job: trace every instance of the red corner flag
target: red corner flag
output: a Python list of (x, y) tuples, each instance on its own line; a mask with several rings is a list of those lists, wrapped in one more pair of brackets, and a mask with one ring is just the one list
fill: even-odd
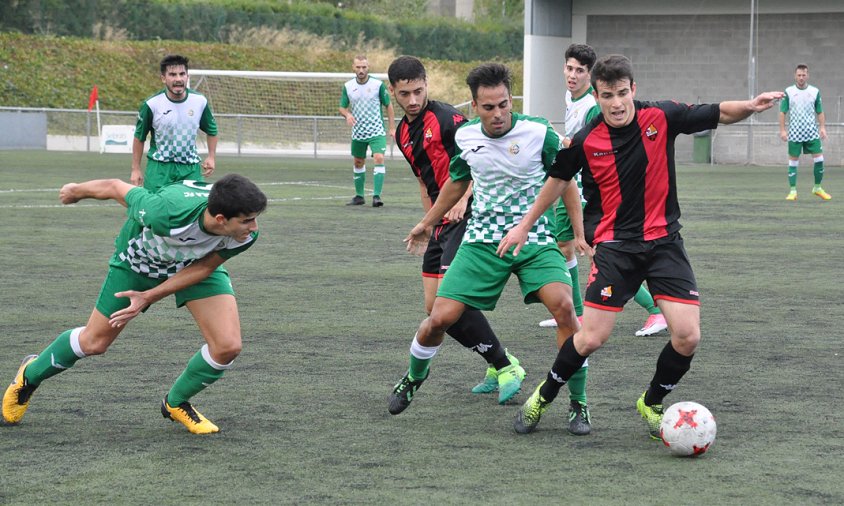
[(94, 85), (89, 96), (88, 111), (90, 111), (94, 108), (96, 103), (98, 99), (98, 89), (96, 85)]

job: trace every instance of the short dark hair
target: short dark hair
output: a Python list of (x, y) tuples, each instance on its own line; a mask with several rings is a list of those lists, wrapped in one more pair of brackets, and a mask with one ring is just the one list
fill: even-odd
[(388, 69), (388, 78), (391, 85), (395, 85), (397, 82), (405, 80), (407, 81), (424, 80), (427, 78), (425, 67), (419, 59), (413, 56), (403, 55), (395, 59), (390, 65)]
[(581, 64), (585, 66), (590, 72), (597, 59), (597, 56), (594, 50), (591, 46), (584, 44), (572, 44), (567, 49), (565, 53), (565, 60), (572, 58), (576, 59)]
[(243, 215), (263, 212), (267, 205), (267, 199), (263, 192), (251, 181), (245, 177), (237, 174), (227, 174), (214, 183), (211, 188), (208, 199), (208, 211), (213, 216), (221, 214), (228, 219)]
[(597, 81), (601, 81), (609, 85), (614, 85), (618, 82), (624, 79), (629, 79), (631, 86), (634, 82), (632, 63), (628, 58), (622, 55), (607, 55), (598, 60), (593, 69), (591, 75), (591, 83), (593, 88), (597, 89)]
[(511, 91), (512, 75), (510, 71), (505, 65), (498, 63), (486, 63), (476, 67), (470, 71), (467, 77), (466, 82), (470, 88), (473, 99), (477, 99), (477, 92), (479, 87), (495, 87), (504, 84), (509, 94)]
[(807, 64), (801, 63), (799, 64), (798, 64), (795, 70), (795, 72), (798, 70), (806, 70), (808, 73), (809, 69), (809, 68)]
[(188, 66), (189, 60), (187, 57), (175, 54), (165, 56), (160, 63), (160, 71), (161, 75), (165, 74), (168, 67), (173, 66), (179, 66), (183, 65), (186, 71), (188, 70)]

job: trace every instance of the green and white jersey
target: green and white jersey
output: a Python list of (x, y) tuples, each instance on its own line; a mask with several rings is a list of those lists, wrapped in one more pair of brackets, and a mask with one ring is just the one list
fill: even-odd
[[(565, 136), (571, 138), (596, 116), (601, 114), (600, 109), (592, 93), (593, 89), (590, 85), (588, 90), (582, 96), (577, 99), (573, 99), (570, 90), (566, 90), (565, 99), (566, 108), (565, 115)], [(586, 202), (583, 197), (581, 176), (579, 172), (575, 178), (579, 193), (581, 197), (581, 202)], [(561, 208), (565, 209), (564, 204)]]
[[(494, 243), (501, 241), (508, 230), (517, 224), (530, 209), (543, 185), (549, 169), (562, 146), (560, 137), (546, 119), (512, 113), (512, 129), (500, 137), (489, 137), (483, 130), (480, 120), (476, 118), (460, 127), (455, 134), (456, 151), (450, 166), (450, 177), (454, 180), (474, 180), (472, 213), (463, 238), (464, 242)], [(553, 210), (549, 210), (532, 228), (528, 235), (527, 243), (540, 245), (555, 244), (553, 233)]]
[(386, 106), (390, 104), (390, 100), (386, 85), (381, 81), (370, 76), (364, 84), (358, 83), (356, 79), (351, 79), (344, 84), (340, 101), (340, 107), (349, 108), (355, 119), (355, 124), (352, 129), (351, 140), (365, 140), (373, 137), (386, 135), (383, 119), (382, 105)]
[(211, 234), (204, 229), (202, 222), (211, 184), (187, 180), (166, 185), (155, 193), (140, 187), (131, 189), (126, 196), (128, 218), (115, 241), (115, 251), (109, 264), (116, 267), (127, 267), (137, 273), (153, 278), (168, 278), (193, 262), (214, 252), (227, 259), (239, 254), (253, 245), (259, 234), (255, 232), (243, 243), (231, 237)]
[(817, 115), (823, 112), (820, 90), (812, 85), (808, 85), (803, 90), (792, 84), (785, 91), (785, 95), (781, 102), (780, 111), (788, 114), (788, 140), (794, 142), (804, 142), (820, 138)]
[(152, 133), (147, 158), (161, 162), (172, 162), (186, 164), (194, 164), (200, 161), (196, 146), (196, 137), (199, 129), (211, 136), (217, 136), (217, 125), (206, 97), (192, 90), (188, 89), (184, 100), (177, 102), (171, 101), (163, 90), (146, 99), (140, 106), (134, 137), (144, 142), (148, 134)]

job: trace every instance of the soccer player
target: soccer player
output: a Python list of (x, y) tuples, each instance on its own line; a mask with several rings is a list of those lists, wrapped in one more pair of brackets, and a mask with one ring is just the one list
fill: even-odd
[(353, 158), (353, 165), (355, 195), (346, 205), (361, 205), (365, 204), (364, 193), (366, 172), (365, 161), (368, 149), (371, 151), (374, 163), (373, 175), (374, 187), (372, 201), (372, 207), (383, 207), (381, 196), (386, 172), (384, 161), (386, 150), (386, 134), (383, 121), (382, 104), (386, 109), (390, 134), (395, 130), (394, 111), (387, 88), (383, 82), (370, 76), (367, 55), (359, 54), (354, 57), (353, 68), (356, 77), (346, 82), (343, 87), (338, 110), (352, 129), (351, 140), (351, 151)]
[[(435, 203), (405, 239), (408, 251), (419, 253), (427, 249), (432, 229), (465, 194), (471, 182), (473, 186), (472, 214), (468, 221), (462, 242), (441, 283), (429, 317), (423, 320), (412, 342), (409, 369), (393, 390), (389, 398), (389, 412), (397, 415), (409, 406), (416, 391), (428, 376), (430, 363), (443, 341), (444, 333), (456, 323), (467, 309), (493, 310), (511, 274), (517, 274), (525, 303), (542, 302), (559, 322), (557, 332), (571, 336), (578, 326), (571, 298), (571, 280), (562, 255), (555, 243), (551, 228), (553, 216), (544, 214), (530, 230), (529, 240), (521, 257), (496, 255), (496, 247), (508, 228), (519, 222), (535, 199), (561, 145), (559, 136), (546, 120), (512, 112), (511, 75), (508, 68), (500, 64), (488, 63), (474, 68), (466, 78), (473, 97), (472, 106), (478, 117), (460, 127), (455, 134), (456, 154), (451, 160), (449, 178), (442, 187)], [(566, 202), (577, 232), (582, 236), (581, 207), (576, 196)]]
[[(428, 99), (427, 76), (423, 63), (414, 56), (400, 56), (391, 63), (388, 70), (391, 91), (397, 103), (406, 113), (399, 122), (395, 137), (419, 184), (422, 206), (425, 212), (430, 211), (449, 175), (449, 164), (456, 151), (454, 138), (458, 127), (466, 122), (466, 118), (451, 105)], [(460, 317), (446, 332), (462, 345), (482, 356), (488, 364), (484, 380), (472, 389), (473, 393), (499, 392), (498, 402), (503, 405), (518, 392), (525, 373), (518, 360), (503, 348), (482, 312), (473, 308), (467, 308)], [(472, 196), (470, 187), (436, 225), (423, 256), (422, 275), (426, 313), (430, 315), (440, 282), (452, 261), (462, 240), (471, 211)]]
[(258, 238), (257, 217), (266, 207), (267, 199), (257, 186), (242, 176), (230, 174), (213, 184), (191, 181), (169, 184), (155, 192), (115, 179), (108, 179), (66, 184), (60, 189), (60, 201), (70, 205), (83, 199), (113, 200), (126, 207), (128, 217), (115, 241), (116, 249), (109, 262), (109, 269), (95, 306), (85, 326), (64, 331), (40, 354), (26, 356), (3, 397), (2, 416), (7, 423), (16, 424), (23, 418), (33, 393), (45, 380), (70, 368), (82, 358), (104, 353), (130, 321), (160, 299), (174, 293), (177, 306), (187, 306), (207, 343), (190, 360), (161, 403), (162, 415), (185, 425), (192, 434), (218, 433), (219, 428), (196, 410), (188, 400), (223, 376), (242, 349), (241, 332), (236, 301), (228, 273), (222, 265), (226, 260), (249, 249)]
[[(133, 141), (130, 180), (132, 184), (154, 191), (169, 183), (184, 180), (202, 181), (214, 172), (218, 130), (216, 122), (206, 97), (187, 87), (188, 77), (188, 58), (180, 55), (169, 55), (160, 61), (160, 76), (165, 88), (145, 100), (140, 107)], [(199, 129), (207, 134), (208, 155), (201, 164), (196, 145), (196, 137)], [(140, 166), (146, 139), (151, 133), (150, 145), (145, 172)]]
[(533, 431), (561, 388), (591, 354), (603, 345), (610, 336), (617, 314), (645, 279), (668, 322), (671, 337), (658, 358), (655, 373), (649, 387), (637, 401), (637, 410), (645, 420), (651, 437), (657, 439), (663, 414), (662, 401), (677, 385), (689, 368), (700, 339), (699, 294), (694, 275), (679, 232), (680, 228), (673, 146), (676, 136), (682, 133), (689, 134), (742, 120), (754, 113), (770, 109), (783, 92), (766, 92), (750, 100), (694, 105), (671, 102), (635, 102), (636, 86), (630, 61), (625, 56), (609, 55), (599, 60), (593, 68), (591, 79), (601, 111), (601, 120), (591, 122), (573, 137), (570, 147), (559, 152), (545, 184), (534, 205), (519, 224), (512, 228), (499, 244), (498, 254), (517, 254), (528, 237), (529, 229), (570, 185), (578, 171), (582, 170), (583, 191), (587, 202), (583, 217), (585, 237), (575, 236), (576, 250), (592, 255), (592, 266), (586, 291), (584, 316), (581, 329), (561, 347), (550, 371), (517, 413), (514, 428), (519, 434)]
[[(822, 108), (821, 94), (818, 88), (808, 84), (809, 70), (806, 64), (798, 64), (795, 71), (795, 84), (786, 88), (784, 98), (780, 104), (779, 121), (780, 138), (788, 143), (788, 180), (790, 188), (786, 200), (793, 201), (797, 200), (797, 173), (801, 152), (811, 154), (813, 158), (814, 181), (813, 194), (824, 200), (831, 200), (831, 196), (821, 187), (824, 173), (824, 160), (821, 139), (826, 140), (825, 115)], [(786, 115), (788, 115), (788, 130), (786, 131)]]
[[(573, 44), (566, 50), (564, 72), (567, 88), (565, 97), (566, 105), (564, 146), (568, 147), (574, 134), (600, 114), (600, 109), (597, 105), (591, 84), (591, 69), (597, 58), (592, 47), (584, 44)], [(561, 198), (556, 205), (557, 220), (555, 234), (559, 245), (565, 256), (573, 281), (573, 297), (576, 314), (581, 318), (583, 311), (583, 304), (580, 289), (576, 255), (574, 250), (573, 233)], [(650, 336), (668, 328), (664, 317), (647, 289), (642, 285), (634, 297), (634, 301), (646, 310), (649, 315), (643, 327), (635, 332), (635, 336)], [(552, 327), (557, 324), (553, 318), (540, 321), (540, 327)], [(578, 190), (583, 193), (579, 173), (576, 179)], [(579, 384), (579, 378), (572, 378), (569, 383), (571, 388), (572, 381)], [(577, 398), (585, 402), (585, 395), (583, 399)]]

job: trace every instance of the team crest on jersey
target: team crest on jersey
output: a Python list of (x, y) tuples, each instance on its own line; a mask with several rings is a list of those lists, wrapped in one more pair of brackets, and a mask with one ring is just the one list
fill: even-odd
[(612, 286), (610, 285), (603, 288), (602, 288), (600, 293), (603, 301), (604, 300), (605, 301), (612, 297), (613, 291)]
[(653, 124), (650, 124), (645, 133), (646, 137), (651, 141), (655, 140), (658, 133), (657, 129), (656, 128)]
[(192, 109), (190, 109), (187, 111), (187, 115), (190, 117), (192, 117), (194, 114), (194, 110)]
[(508, 150), (510, 154), (514, 156), (518, 154), (520, 152), (520, 148), (517, 142), (512, 142)]
[(425, 132), (424, 136), (425, 140), (429, 140), (433, 137), (433, 133), (430, 127), (425, 131)]
[(456, 125), (460, 123), (464, 120), (464, 117), (463, 116), (458, 114), (454, 114), (453, 117), (453, 121), (454, 125)]

